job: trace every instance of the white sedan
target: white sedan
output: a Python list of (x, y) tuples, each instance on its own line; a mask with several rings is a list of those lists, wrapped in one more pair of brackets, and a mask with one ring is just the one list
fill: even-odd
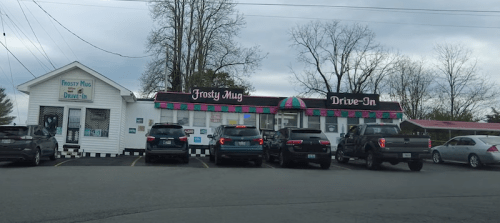
[(478, 168), (483, 165), (492, 164), (500, 164), (500, 153), (498, 149), (500, 146), (500, 136), (476, 135), (469, 135), (467, 136), (458, 136), (451, 139), (443, 145), (432, 148), (432, 158), (434, 163), (442, 163), (445, 161), (450, 161), (468, 163), (473, 168)]

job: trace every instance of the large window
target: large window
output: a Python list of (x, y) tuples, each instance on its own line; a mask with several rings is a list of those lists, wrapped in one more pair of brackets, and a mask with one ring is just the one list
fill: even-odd
[(359, 118), (348, 118), (347, 121), (348, 130), (350, 130), (352, 126), (358, 125), (359, 123)]
[(338, 122), (337, 117), (325, 117), (325, 122), (326, 132), (331, 132), (335, 133), (338, 132)]
[(108, 109), (93, 109), (87, 108), (86, 111), (85, 125), (85, 129), (84, 136), (99, 137), (107, 137), (109, 136), (110, 114), (110, 110)]
[(177, 124), (180, 125), (185, 126), (189, 126), (189, 111), (182, 110), (178, 110), (177, 113)]
[(389, 119), (383, 118), (381, 119), (382, 123), (393, 123), (393, 119)]
[(221, 125), (222, 123), (222, 113), (218, 112), (211, 112), (209, 125), (211, 128), (215, 128)]
[(256, 114), (243, 114), (244, 120), (244, 125), (249, 125), (256, 126)]
[(376, 123), (376, 118), (364, 118), (364, 123)]
[(193, 126), (198, 127), (206, 127), (206, 112), (202, 111), (194, 111), (194, 115)]
[(274, 117), (276, 117), (272, 114), (260, 114), (260, 129), (265, 129), (274, 130)]
[(227, 124), (230, 125), (235, 125), (239, 124), (239, 114), (235, 113), (228, 113), (226, 114)]
[(41, 125), (45, 127), (50, 133), (59, 135), (62, 134), (62, 128), (63, 118), (64, 108), (62, 107), (58, 107), (40, 106), (39, 119), (39, 125)]
[(320, 129), (320, 116), (308, 116), (308, 128), (319, 129)]
[(173, 110), (163, 109), (161, 109), (161, 113), (160, 122), (163, 123), (171, 123), (175, 122), (173, 120)]

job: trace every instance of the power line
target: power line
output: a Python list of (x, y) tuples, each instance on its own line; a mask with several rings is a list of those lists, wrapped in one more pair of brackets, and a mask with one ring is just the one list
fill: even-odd
[(2, 44), (2, 47), (3, 45), (5, 49), (18, 61), (30, 74), (36, 78), (36, 77), (22, 62), (8, 49), (1, 41), (0, 44)]
[(151, 55), (142, 56), (138, 57), (132, 56), (128, 56), (113, 52), (106, 50), (95, 45), (85, 40), (67, 28), (63, 25), (57, 20), (53, 17), (45, 10), (35, 1), (33, 0), (34, 3), (43, 11), (55, 21), (65, 29), (72, 34), (84, 42), (90, 45), (95, 48), (108, 53), (122, 57), (129, 58), (143, 58), (151, 56)]
[(54, 65), (48, 56), (39, 40), (31, 25), (31, 24), (28, 19), (19, 1), (20, 0), (16, 1), (18, 2), (19, 6), (21, 9), (25, 18), (28, 23), (30, 28), (34, 35), (37, 41), (40, 46), (40, 47), (45, 55), (46, 58), (53, 67), (55, 69), (56, 69)]

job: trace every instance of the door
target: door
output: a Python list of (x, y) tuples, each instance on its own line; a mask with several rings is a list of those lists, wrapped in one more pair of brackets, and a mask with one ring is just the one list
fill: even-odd
[(43, 130), (41, 126), (38, 125), (33, 127), (33, 140), (40, 149), (41, 155), (43, 155), (47, 154), (47, 150), (48, 144), (47, 136), (45, 135)]
[(79, 143), (80, 129), (81, 113), (81, 109), (69, 109), (68, 119), (67, 130), (67, 134), (66, 143), (70, 143), (77, 144)]
[(457, 146), (460, 138), (454, 138), (446, 143), (439, 151), (442, 159), (445, 160), (454, 160), (454, 158), (453, 156), (455, 147)]
[(470, 138), (464, 137), (465, 138), (461, 138), (461, 139), (456, 147), (453, 152), (454, 159), (457, 161), (464, 162), (468, 162), (468, 156), (470, 152), (471, 148), (472, 148), (475, 146), (475, 142), (474, 140)]
[(299, 113), (295, 112), (281, 112), (275, 117), (277, 117), (278, 123), (278, 127), (279, 129), (289, 127), (297, 128), (300, 127)]
[(345, 155), (350, 156), (352, 156), (356, 154), (356, 150), (355, 145), (356, 147), (356, 141), (359, 137), (360, 130), (358, 129), (361, 127), (357, 126), (353, 126), (348, 132), (346, 135), (347, 137), (345, 138), (344, 151)]

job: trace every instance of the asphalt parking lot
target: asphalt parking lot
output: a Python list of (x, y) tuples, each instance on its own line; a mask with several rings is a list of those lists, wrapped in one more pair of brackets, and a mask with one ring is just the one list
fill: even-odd
[[(68, 159), (59, 159), (52, 161), (47, 158), (43, 159), (40, 164), (41, 167), (56, 167), (79, 166), (119, 166), (142, 167), (187, 168), (266, 168), (277, 169), (281, 168), (277, 162), (264, 162), (261, 167), (256, 167), (254, 163), (250, 161), (242, 161), (224, 160), (223, 164), (218, 166), (209, 160), (209, 157), (191, 157), (188, 164), (183, 163), (179, 160), (173, 159), (157, 159), (150, 163), (145, 163), (144, 156), (119, 156), (117, 157), (103, 158), (87, 157)], [(434, 164), (431, 160), (426, 160), (423, 168), (421, 172), (464, 171), (478, 171), (475, 169), (470, 168), (467, 164), (455, 163)], [(342, 171), (365, 170), (367, 171), (364, 160), (352, 160), (346, 164), (341, 164), (332, 159), (332, 164), (329, 171)], [(388, 163), (383, 163), (379, 171), (411, 172), (406, 163), (401, 163), (396, 165), (392, 165)], [(298, 164), (294, 165), (289, 169), (316, 169), (319, 171), (323, 171), (318, 164)], [(31, 167), (21, 162), (0, 162), (0, 168)], [(500, 166), (484, 166), (478, 170), (489, 171), (500, 171)]]

